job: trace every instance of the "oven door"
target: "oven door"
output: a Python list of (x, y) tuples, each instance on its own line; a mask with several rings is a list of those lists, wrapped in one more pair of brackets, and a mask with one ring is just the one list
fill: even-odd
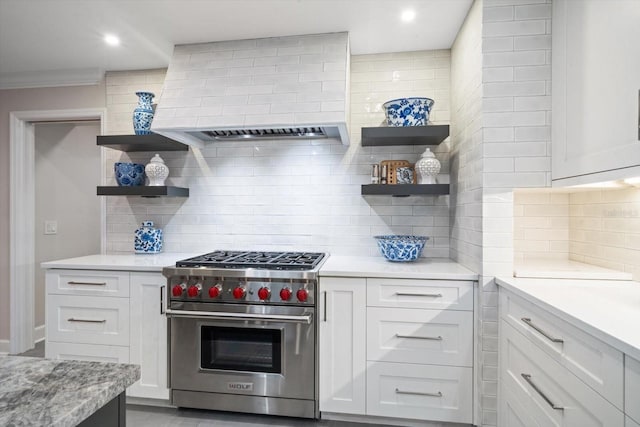
[(167, 312), (170, 319), (170, 389), (182, 390), (303, 399), (315, 399), (315, 344), (314, 309), (306, 307), (292, 307), (249, 305), (180, 303)]

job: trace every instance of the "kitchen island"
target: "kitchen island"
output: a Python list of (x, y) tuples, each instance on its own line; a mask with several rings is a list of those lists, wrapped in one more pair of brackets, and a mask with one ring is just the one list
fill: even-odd
[(67, 361), (15, 356), (0, 357), (0, 426), (28, 426), (69, 427), (78, 425), (83, 427), (94, 426), (125, 426), (125, 400), (124, 393), (127, 387), (140, 378), (140, 369), (137, 365), (79, 361)]

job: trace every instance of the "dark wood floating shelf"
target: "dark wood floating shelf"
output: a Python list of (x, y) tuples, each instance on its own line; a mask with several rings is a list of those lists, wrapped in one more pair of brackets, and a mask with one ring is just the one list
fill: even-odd
[(361, 146), (385, 146), (408, 145), (438, 145), (449, 136), (449, 125), (428, 125), (426, 126), (400, 127), (364, 127), (361, 131)]
[(128, 187), (122, 186), (99, 186), (97, 189), (97, 196), (131, 196), (154, 197), (158, 197), (162, 196), (169, 197), (189, 197), (189, 189), (187, 188), (170, 186), (132, 186)]
[(361, 186), (361, 195), (385, 195), (398, 196), (425, 195), (448, 195), (450, 191), (450, 184), (397, 184), (393, 185), (381, 184), (370, 184)]
[(126, 152), (162, 151), (188, 151), (188, 146), (182, 143), (158, 134), (150, 134), (148, 135), (103, 135), (97, 136), (97, 145), (106, 147)]

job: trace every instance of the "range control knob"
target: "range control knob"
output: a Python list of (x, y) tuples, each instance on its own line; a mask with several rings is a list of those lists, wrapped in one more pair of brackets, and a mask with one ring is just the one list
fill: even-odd
[(196, 284), (188, 287), (187, 292), (188, 296), (193, 298), (199, 296), (201, 291), (201, 286), (200, 284)]
[(236, 299), (242, 299), (245, 297), (246, 293), (246, 289), (240, 286), (239, 286), (235, 288), (234, 288), (232, 294), (233, 292), (233, 297)]
[(185, 286), (184, 284), (180, 284), (172, 287), (172, 295), (175, 297), (181, 297), (185, 288)]
[(222, 286), (220, 284), (216, 284), (216, 285), (210, 288), (209, 289), (208, 293), (210, 298), (218, 298), (220, 295), (222, 290)]
[(300, 302), (303, 302), (307, 301), (308, 297), (308, 291), (305, 289), (299, 289), (296, 294), (297, 298)]
[(291, 298), (292, 292), (289, 288), (285, 287), (283, 288), (282, 288), (279, 294), (282, 301), (287, 301)]
[(270, 289), (266, 287), (263, 287), (258, 290), (258, 295), (259, 299), (264, 301), (265, 300), (269, 299), (271, 293)]

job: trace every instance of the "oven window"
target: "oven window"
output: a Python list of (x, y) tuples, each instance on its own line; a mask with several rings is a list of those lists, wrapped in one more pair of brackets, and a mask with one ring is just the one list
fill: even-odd
[(281, 349), (282, 331), (271, 329), (259, 329), (207, 326), (201, 326), (201, 368), (270, 373), (282, 373), (281, 364)]

